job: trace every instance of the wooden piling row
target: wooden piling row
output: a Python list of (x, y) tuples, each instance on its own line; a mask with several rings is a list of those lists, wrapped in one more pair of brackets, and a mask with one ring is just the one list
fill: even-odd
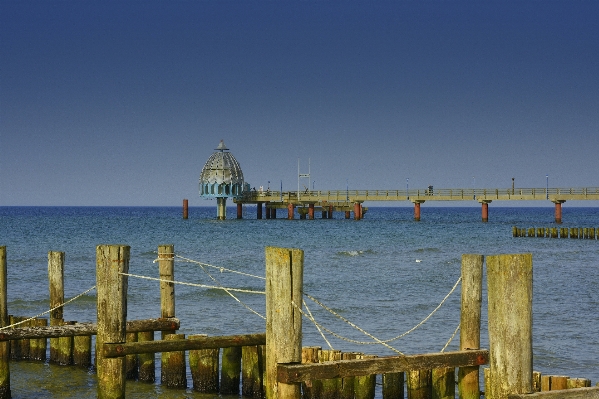
[(599, 240), (599, 228), (572, 228), (562, 227), (558, 228), (554, 227), (548, 228), (519, 228), (513, 225), (512, 230), (512, 237), (536, 237), (559, 238), (589, 239), (594, 240)]

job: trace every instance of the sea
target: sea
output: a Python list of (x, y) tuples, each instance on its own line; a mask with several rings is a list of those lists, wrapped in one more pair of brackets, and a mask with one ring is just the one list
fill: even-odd
[[(335, 213), (333, 219), (322, 219), (317, 211), (316, 220), (286, 220), (286, 210), (279, 210), (278, 219), (256, 219), (256, 206), (243, 206), (243, 220), (236, 219), (236, 208), (228, 208), (228, 220), (216, 220), (216, 206), (190, 207), (188, 220), (182, 217), (182, 207), (0, 207), (0, 246), (6, 246), (8, 275), (8, 310), (11, 315), (36, 316), (48, 311), (49, 301), (47, 268), (49, 251), (65, 251), (65, 298), (77, 298), (64, 307), (65, 320), (96, 322), (96, 291), (80, 295), (95, 285), (95, 251), (98, 244), (125, 244), (131, 247), (129, 272), (142, 277), (129, 277), (128, 319), (144, 319), (160, 317), (160, 299), (158, 279), (157, 246), (172, 243), (175, 249), (175, 281), (182, 283), (175, 286), (176, 315), (181, 321), (180, 333), (218, 335), (265, 332), (265, 247), (274, 246), (304, 250), (304, 302), (321, 329), (306, 317), (303, 321), (303, 345), (385, 356), (459, 350), (460, 284), (461, 255), (471, 253), (486, 255), (531, 253), (533, 258), (533, 370), (546, 374), (591, 379), (593, 387), (599, 378), (599, 240), (512, 237), (512, 227), (599, 227), (599, 208), (563, 207), (561, 225), (555, 224), (553, 207), (502, 207), (490, 205), (488, 223), (481, 222), (481, 207), (421, 207), (421, 221), (414, 221), (412, 207), (370, 207), (362, 220), (345, 219), (345, 213)], [(12, 398), (96, 398), (96, 377), (94, 371), (30, 361), (10, 362)], [(187, 390), (170, 390), (157, 383), (127, 382), (127, 398), (186, 398), (239, 397), (195, 393), (189, 376)], [(481, 346), (488, 349), (486, 286), (484, 282)], [(387, 340), (402, 336), (385, 346), (374, 344), (373, 338)]]

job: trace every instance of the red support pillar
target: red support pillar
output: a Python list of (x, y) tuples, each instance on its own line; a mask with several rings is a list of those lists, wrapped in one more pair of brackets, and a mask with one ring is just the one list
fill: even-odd
[(329, 205), (328, 216), (329, 219), (333, 219), (333, 205)]
[(243, 218), (243, 214), (242, 203), (237, 203), (237, 219), (241, 219)]
[(555, 205), (555, 222), (559, 224), (563, 223), (562, 222), (562, 206), (561, 206), (564, 201), (554, 201)]
[(482, 209), (482, 221), (484, 222), (488, 222), (488, 203), (490, 202), (483, 201), (482, 203), (481, 201)]
[(188, 199), (184, 199), (183, 202), (183, 219), (188, 219)]
[(345, 211), (345, 219), (350, 219), (350, 217), (351, 211)]
[(276, 219), (276, 214), (277, 208), (273, 207), (271, 207), (270, 210), (271, 215), (271, 219)]
[(419, 202), (414, 202), (414, 220), (416, 221), (420, 221), (421, 215), (420, 207), (421, 203)]
[(360, 203), (356, 202), (355, 204), (354, 202), (354, 220), (360, 220)]
[(287, 207), (288, 211), (288, 218), (289, 220), (293, 220), (294, 218), (294, 205), (293, 203), (289, 203)]
[(312, 220), (314, 219), (314, 203), (310, 203), (309, 206), (308, 215), (309, 213), (309, 219)]
[(258, 202), (257, 205), (257, 219), (262, 219), (262, 202)]

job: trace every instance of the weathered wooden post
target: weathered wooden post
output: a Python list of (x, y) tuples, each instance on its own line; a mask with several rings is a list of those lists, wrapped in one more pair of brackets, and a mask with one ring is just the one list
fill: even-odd
[[(48, 269), (50, 300), (50, 308), (54, 310), (50, 314), (50, 326), (58, 326), (62, 324), (64, 320), (64, 308), (61, 306), (64, 302), (64, 269), (65, 253), (56, 251), (48, 251)], [(60, 338), (50, 338), (50, 357), (49, 361), (52, 363), (60, 363)]]
[[(174, 245), (170, 244), (168, 245), (159, 245), (158, 250), (160, 284), (161, 312), (161, 318), (170, 318), (175, 317), (175, 290), (173, 280), (174, 282)], [(165, 334), (175, 333), (173, 331), (166, 332), (163, 332), (163, 340)]]
[(121, 273), (128, 273), (130, 253), (130, 247), (123, 245), (99, 245), (96, 249), (97, 299), (97, 326), (96, 349), (98, 385), (97, 392), (99, 399), (125, 398), (125, 358), (104, 358), (102, 349), (103, 343), (125, 343), (126, 337), (127, 296), (128, 278)]
[(432, 371), (432, 399), (455, 399), (455, 368), (433, 368)]
[[(37, 339), (30, 339), (30, 359), (34, 360), (45, 361), (47, 357), (46, 353), (47, 349), (47, 342), (46, 338), (41, 338)], [(44, 326), (48, 326), (48, 320), (44, 318), (38, 318), (32, 321), (32, 326), (37, 327)]]
[[(480, 335), (482, 292), (482, 283), (484, 256), (476, 254), (462, 254), (461, 270), (462, 280), (460, 325), (460, 350), (476, 349), (480, 349)], [(480, 399), (479, 366), (471, 366), (469, 367), (460, 367), (458, 373), (458, 391), (460, 399)]]
[(407, 399), (431, 399), (432, 395), (432, 370), (411, 370), (406, 372), (407, 394)]
[[(321, 381), (322, 385), (322, 390), (319, 398), (326, 399), (334, 399), (338, 397), (342, 382), (341, 378), (335, 378), (331, 379), (325, 379)], [(340, 350), (329, 349), (327, 350), (321, 350), (319, 353), (319, 362), (322, 363), (332, 361), (337, 361), (342, 359), (342, 355)]]
[[(127, 380), (137, 380), (139, 376), (139, 367), (138, 358), (136, 354), (131, 355), (127, 355), (125, 359), (126, 365), (126, 376)], [(137, 338), (138, 336), (137, 332), (126, 333), (126, 342), (137, 342)]]
[(266, 255), (266, 346), (267, 350), (266, 359), (266, 399), (300, 399), (300, 385), (280, 383), (277, 380), (277, 363), (300, 363), (302, 358), (302, 347), (301, 343), (302, 329), (302, 316), (298, 308), (302, 306), (303, 267), (304, 255), (302, 250), (271, 247), (267, 247), (265, 251)]
[(73, 342), (73, 364), (82, 368), (86, 369), (91, 367), (92, 363), (92, 350), (91, 352), (92, 339), (90, 335), (84, 336), (75, 336)]
[[(303, 399), (321, 398), (322, 388), (322, 382), (319, 380), (315, 380), (313, 381), (306, 381), (301, 384), (302, 395)], [(302, 347), (302, 363), (319, 363), (319, 352), (323, 349), (318, 346), (313, 346), (311, 347)], [(351, 399), (353, 399), (353, 378), (352, 380)]]
[[(193, 389), (196, 391), (206, 393), (218, 393), (219, 389), (219, 354), (220, 350), (217, 348), (215, 349), (211, 349), (193, 350), (189, 351), (189, 363), (192, 379)], [(207, 335), (190, 335), (188, 339), (198, 339), (203, 338)]]
[(382, 385), (383, 383), (382, 391), (383, 399), (404, 399), (404, 372), (399, 373), (389, 373), (383, 374), (382, 379)]
[(220, 394), (239, 394), (239, 390), (241, 369), (241, 365), (242, 351), (241, 347), (229, 347), (223, 348), (222, 355), (220, 390)]
[[(9, 366), (10, 356), (10, 341), (0, 342), (0, 399), (11, 399), (10, 378), (10, 370)], [(4, 327), (8, 326), (9, 321), (8, 317), (7, 284), (6, 246), (0, 246), (0, 327)]]
[[(161, 383), (168, 388), (175, 388), (179, 389), (187, 387), (186, 374), (185, 351), (170, 351), (168, 352), (162, 352), (161, 357)], [(167, 334), (163, 339), (169, 341), (176, 340), (185, 340), (185, 334)]]
[(509, 394), (523, 394), (532, 392), (532, 254), (506, 254), (487, 257), (488, 305), (488, 327), (490, 350), (490, 368), (486, 396), (490, 399), (506, 399)]
[(264, 397), (263, 383), (264, 349), (265, 349), (263, 345), (257, 346), (246, 346), (242, 347), (242, 396), (249, 396), (257, 399)]
[[(138, 374), (139, 372), (138, 380), (141, 382), (146, 382), (151, 383), (155, 382), (155, 354), (153, 353), (138, 354)], [(154, 341), (154, 331), (145, 331), (138, 333), (138, 342), (147, 341)]]
[[(376, 375), (367, 375), (363, 376), (355, 377), (354, 383), (354, 387), (355, 399), (374, 399), (375, 395), (376, 383)], [(372, 359), (378, 357), (375, 355), (369, 355), (359, 354), (356, 359)]]

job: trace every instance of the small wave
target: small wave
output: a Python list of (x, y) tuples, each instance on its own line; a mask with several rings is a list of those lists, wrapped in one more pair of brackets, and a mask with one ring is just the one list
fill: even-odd
[(375, 252), (371, 250), (348, 250), (346, 251), (341, 251), (337, 253), (337, 255), (342, 256), (347, 256), (352, 257), (359, 256), (367, 254), (372, 254)]

